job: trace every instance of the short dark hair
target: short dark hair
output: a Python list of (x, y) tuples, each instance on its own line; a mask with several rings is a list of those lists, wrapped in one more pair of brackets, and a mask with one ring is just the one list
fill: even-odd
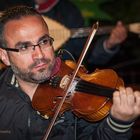
[(3, 33), (5, 24), (9, 21), (12, 20), (20, 19), (21, 18), (27, 16), (37, 16), (41, 17), (41, 16), (34, 8), (22, 5), (19, 6), (11, 7), (6, 10), (3, 12), (1, 17), (0, 18), (0, 47), (6, 47), (6, 41), (3, 37)]

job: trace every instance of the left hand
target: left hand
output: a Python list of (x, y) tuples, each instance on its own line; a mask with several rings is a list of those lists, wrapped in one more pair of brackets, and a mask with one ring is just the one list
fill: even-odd
[(133, 91), (132, 88), (128, 87), (127, 88), (121, 87), (120, 87), (119, 91), (115, 91), (113, 95), (113, 104), (111, 108), (111, 114), (114, 118), (124, 121), (131, 121), (137, 118), (140, 114), (140, 92), (138, 91)]
[(116, 26), (115, 27), (112, 31), (109, 37), (105, 42), (106, 44), (106, 48), (109, 49), (113, 48), (116, 44), (122, 43), (127, 37), (127, 31), (125, 27), (122, 23), (123, 22), (118, 21)]

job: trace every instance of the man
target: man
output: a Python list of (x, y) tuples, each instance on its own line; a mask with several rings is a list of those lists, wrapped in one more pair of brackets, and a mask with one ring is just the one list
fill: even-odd
[[(0, 48), (1, 60), (8, 66), (0, 78), (0, 139), (7, 140), (41, 140), (43, 137), (48, 126), (50, 122), (51, 118), (45, 119), (38, 115), (36, 110), (33, 109), (31, 103), (35, 92), (38, 87), (42, 82), (49, 81), (50, 78), (57, 74), (61, 66), (59, 59), (55, 58), (53, 48), (52, 46), (53, 40), (49, 35), (48, 27), (45, 22), (42, 18), (34, 9), (23, 6), (12, 8), (4, 12), (0, 20), (0, 32), (1, 50)], [(128, 140), (131, 136), (131, 127), (133, 124), (135, 119), (139, 116), (140, 112), (139, 110), (140, 106), (140, 92), (136, 91), (135, 92), (130, 88), (120, 88), (120, 91), (114, 92), (113, 100), (113, 104), (110, 111), (110, 115), (103, 120), (95, 123), (91, 123), (84, 120), (76, 117), (72, 112), (68, 111), (64, 112), (57, 120), (50, 135), (49, 139), (53, 140), (57, 140), (61, 139), (66, 140), (72, 139), (87, 140), (93, 139), (94, 140)]]

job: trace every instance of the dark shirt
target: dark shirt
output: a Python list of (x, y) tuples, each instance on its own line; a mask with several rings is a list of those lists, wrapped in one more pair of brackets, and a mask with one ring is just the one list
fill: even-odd
[[(22, 91), (18, 86), (17, 80), (16, 79), (12, 72), (11, 68), (7, 68), (1, 76), (0, 79), (0, 140), (41, 140), (43, 137), (48, 126), (50, 122), (50, 119), (45, 119), (39, 115), (37, 113), (32, 107), (31, 102), (27, 94)], [(130, 138), (131, 134), (131, 129), (126, 130), (128, 131), (123, 132), (124, 128), (120, 129), (119, 129), (118, 133), (107, 121), (107, 118), (109, 121), (110, 117), (111, 116), (109, 116), (103, 120), (97, 123), (92, 123), (88, 122), (83, 119), (77, 118), (72, 112), (68, 111), (58, 118), (51, 132), (50, 136), (50, 140), (105, 140), (127, 140)], [(122, 124), (120, 125), (125, 126), (120, 120), (119, 123), (116, 124)], [(113, 119), (112, 118), (113, 122), (117, 122)]]

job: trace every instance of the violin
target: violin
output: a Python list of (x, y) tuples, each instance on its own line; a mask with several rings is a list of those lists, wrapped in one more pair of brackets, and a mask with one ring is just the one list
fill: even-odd
[[(109, 97), (111, 97), (114, 90), (123, 85), (124, 84), (121, 78), (119, 78), (117, 74), (112, 70), (111, 69), (103, 70), (96, 70), (94, 73), (88, 74), (85, 72), (86, 70), (81, 68), (81, 65), (87, 51), (98, 28), (98, 22), (95, 22), (97, 23), (93, 25), (91, 32), (89, 36), (82, 52), (79, 58), (77, 65), (75, 65), (72, 63), (66, 63), (68, 64), (62, 63), (62, 64), (59, 71), (56, 75), (52, 76), (51, 77), (48, 83), (40, 84), (37, 89), (32, 99), (32, 105), (35, 110), (36, 110), (47, 119), (51, 117), (52, 117), (50, 124), (47, 130), (43, 139), (43, 140), (47, 140), (54, 124), (58, 116), (62, 114), (66, 111), (70, 110), (76, 115), (80, 118), (84, 118), (85, 120), (92, 121), (97, 121), (103, 119), (109, 112), (112, 102)], [(71, 68), (67, 66), (68, 65), (72, 67)], [(74, 72), (72, 69), (74, 66)]]
[[(107, 115), (108, 115), (110, 108), (112, 104), (112, 100), (111, 99), (113, 91), (114, 91), (120, 87), (118, 86), (124, 86), (124, 82), (123, 81), (116, 73), (116, 72), (111, 69), (105, 69), (101, 70), (97, 69), (92, 73), (88, 74), (87, 73), (86, 69), (82, 67), (81, 66), (76, 77), (74, 81), (74, 84), (63, 105), (58, 115), (62, 115), (65, 111), (71, 110), (77, 117), (82, 118), (86, 120), (94, 122), (102, 119)], [(66, 61), (66, 63), (62, 62), (61, 67), (58, 73), (45, 83), (39, 85), (34, 95), (32, 100), (32, 104), (33, 108), (39, 112), (43, 117), (47, 119), (53, 117), (54, 114), (62, 98), (64, 93), (63, 91), (68, 82), (72, 72), (76, 64), (71, 61)]]

